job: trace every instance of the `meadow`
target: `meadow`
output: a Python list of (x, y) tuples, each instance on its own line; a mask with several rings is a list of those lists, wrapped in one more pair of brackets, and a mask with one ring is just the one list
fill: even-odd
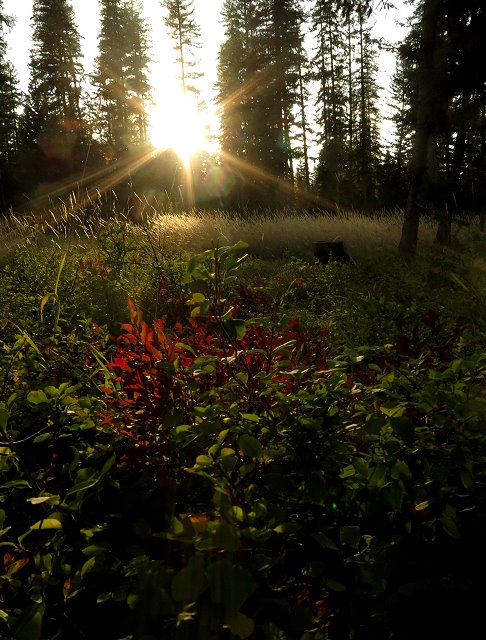
[[(480, 618), (484, 596), (486, 512), (485, 351), (486, 234), (474, 225), (455, 228), (453, 248), (440, 250), (434, 243), (434, 223), (422, 222), (418, 256), (408, 263), (399, 258), (400, 211), (367, 217), (351, 212), (329, 215), (291, 211), (233, 215), (223, 212), (161, 213), (150, 209), (104, 216), (100, 205), (85, 211), (73, 204), (34, 218), (12, 216), (0, 223), (0, 542), (3, 568), (0, 574), (0, 638), (7, 640), (95, 639), (306, 640), (445, 638), (470, 637)], [(312, 255), (312, 241), (343, 239), (354, 261), (321, 265)]]

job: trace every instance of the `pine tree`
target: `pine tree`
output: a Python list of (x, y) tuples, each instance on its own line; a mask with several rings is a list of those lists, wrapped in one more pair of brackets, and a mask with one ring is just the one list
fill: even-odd
[(0, 209), (5, 210), (8, 206), (8, 201), (11, 195), (11, 186), (13, 162), (17, 148), (17, 110), (20, 100), (20, 96), (17, 86), (17, 82), (13, 66), (6, 58), (6, 52), (7, 46), (4, 28), (10, 26), (11, 21), (4, 13), (2, 0), (0, 0)]
[(98, 122), (98, 134), (104, 147), (107, 158), (114, 159), (121, 157), (134, 145), (147, 142), (147, 121), (146, 108), (150, 98), (150, 85), (148, 81), (148, 66), (150, 59), (148, 55), (148, 28), (142, 17), (140, 3), (132, 0), (101, 0), (101, 24), (99, 36), (99, 55), (96, 61), (96, 69), (93, 79), (97, 94), (99, 107)]
[(223, 6), (222, 17), (226, 37), (220, 49), (218, 67), (217, 99), (220, 107), (221, 121), (221, 145), (224, 163), (229, 165), (238, 181), (238, 198), (240, 202), (260, 199), (262, 194), (262, 180), (259, 170), (268, 168), (271, 151), (270, 132), (269, 115), (271, 98), (268, 88), (270, 74), (268, 64), (268, 53), (265, 47), (262, 29), (263, 20), (262, 11), (254, 0), (226, 0)]
[(101, 142), (105, 145), (108, 155), (115, 158), (122, 154), (127, 148), (126, 134), (128, 119), (128, 106), (125, 99), (126, 93), (125, 61), (126, 53), (126, 39), (124, 35), (123, 24), (125, 14), (122, 0), (101, 0), (101, 23), (99, 37), (99, 55), (96, 61), (96, 71), (93, 78), (97, 91), (99, 103), (99, 134)]
[(313, 60), (314, 70), (314, 79), (318, 85), (316, 104), (318, 111), (318, 142), (321, 146), (315, 179), (318, 191), (332, 203), (341, 204), (343, 200), (343, 184), (346, 179), (349, 162), (349, 148), (346, 141), (347, 127), (346, 107), (348, 99), (345, 72), (347, 59), (346, 52), (346, 35), (343, 15), (338, 11), (335, 0), (316, 0), (311, 16), (311, 27), (315, 35), (317, 46)]
[[(83, 126), (80, 99), (83, 70), (80, 62), (81, 56), (80, 41), (74, 19), (74, 13), (69, 0), (40, 0), (34, 4), (32, 19), (33, 30), (30, 60), (30, 79), (26, 104), (21, 125), (22, 140), (24, 148), (37, 149), (40, 154), (41, 165), (46, 171), (45, 178), (58, 178), (60, 172), (65, 174), (79, 166), (82, 160)], [(47, 163), (42, 162), (42, 158), (47, 159)]]
[[(479, 187), (484, 177), (484, 164), (477, 175), (477, 158), (484, 152), (484, 145), (478, 132), (484, 125), (483, 115), (486, 101), (486, 69), (476, 62), (481, 53), (486, 27), (486, 16), (480, 0), (466, 0), (460, 4), (452, 0), (419, 0), (411, 29), (416, 31), (418, 46), (410, 51), (410, 62), (414, 69), (413, 74), (415, 88), (413, 94), (414, 134), (410, 185), (399, 250), (403, 255), (412, 255), (416, 250), (421, 212), (426, 208), (439, 219), (439, 223), (436, 240), (441, 244), (449, 244), (451, 240), (451, 212), (465, 184), (464, 177), (475, 175)], [(476, 148), (476, 152), (468, 154), (469, 140)], [(469, 185), (469, 190), (474, 191), (474, 183)], [(471, 157), (476, 167), (469, 165)]]
[(357, 61), (358, 67), (356, 77), (356, 102), (357, 106), (356, 131), (354, 143), (355, 171), (355, 178), (358, 188), (358, 196), (357, 203), (359, 207), (365, 210), (374, 204), (374, 200), (376, 196), (376, 182), (375, 173), (379, 158), (378, 111), (377, 103), (378, 99), (378, 89), (376, 81), (376, 77), (378, 70), (375, 60), (376, 56), (376, 42), (372, 38), (368, 21), (371, 15), (371, 10), (367, 9), (365, 3), (359, 2), (356, 9), (357, 27)]
[(298, 133), (297, 126), (307, 123), (298, 118), (298, 109), (306, 95), (301, 83), (301, 70), (303, 57), (301, 28), (303, 15), (300, 3), (287, 0), (266, 0), (258, 2), (251, 0), (225, 0), (222, 17), (226, 30), (226, 39), (220, 50), (218, 70), (218, 100), (221, 107), (221, 142), (223, 151), (239, 160), (239, 167), (247, 176), (247, 188), (253, 192), (253, 197), (261, 202), (263, 193), (272, 198), (273, 204), (282, 193), (278, 180), (285, 180), (292, 183), (294, 179), (294, 161), (295, 155), (292, 143)]
[(392, 77), (391, 92), (391, 100), (390, 107), (394, 110), (391, 118), (395, 128), (394, 154), (400, 174), (404, 172), (411, 157), (413, 126), (413, 112), (415, 85), (413, 77), (413, 69), (409, 58), (407, 54), (410, 46), (406, 41), (400, 48), (398, 52), (396, 69)]
[(293, 155), (291, 141), (291, 130), (295, 123), (295, 119), (293, 113), (294, 107), (298, 106), (301, 98), (300, 87), (300, 73), (303, 56), (302, 32), (301, 28), (304, 16), (300, 2), (289, 0), (270, 0), (267, 12), (271, 17), (266, 35), (267, 46), (270, 53), (270, 62), (272, 73), (270, 88), (273, 94), (270, 124), (275, 128), (276, 140), (274, 144), (275, 154), (272, 170), (274, 174), (283, 179), (293, 181)]
[(299, 165), (299, 172), (300, 176), (296, 183), (299, 189), (309, 191), (310, 187), (309, 149), (309, 139), (311, 131), (308, 123), (307, 110), (307, 105), (309, 97), (309, 91), (306, 86), (305, 79), (308, 75), (303, 69), (304, 62), (303, 59), (299, 66), (299, 99), (300, 121), (298, 124), (300, 130), (295, 136), (298, 141), (302, 143), (301, 148), (295, 149), (294, 156), (300, 160)]
[(126, 76), (127, 96), (131, 109), (132, 126), (138, 135), (138, 143), (143, 144), (147, 143), (147, 133), (148, 125), (147, 108), (151, 100), (151, 87), (148, 77), (148, 66), (151, 60), (148, 54), (149, 44), (149, 31), (147, 25), (142, 16), (142, 8), (140, 2), (133, 2), (127, 7), (128, 11), (126, 27), (128, 40), (127, 45)]
[(203, 75), (195, 70), (198, 62), (195, 54), (197, 49), (201, 48), (200, 35), (200, 27), (196, 22), (194, 16), (194, 0), (161, 0), (161, 5), (166, 9), (165, 23), (174, 42), (174, 49), (177, 55), (176, 61), (180, 68), (180, 73), (179, 77), (183, 91), (184, 99), (186, 96), (186, 92), (190, 91), (199, 96), (198, 88), (192, 83)]

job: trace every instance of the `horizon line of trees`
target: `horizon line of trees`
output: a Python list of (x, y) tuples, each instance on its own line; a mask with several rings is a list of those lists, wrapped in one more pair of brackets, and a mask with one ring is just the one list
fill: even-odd
[[(29, 88), (24, 96), (19, 90), (14, 67), (6, 57), (6, 30), (12, 25), (0, 2), (0, 207), (4, 211), (27, 197), (52, 193), (53, 184), (69, 187), (113, 173), (121, 183), (118, 188), (153, 193), (159, 205), (240, 208), (295, 205), (329, 209), (353, 208), (362, 211), (399, 207), (405, 208), (401, 251), (414, 253), (420, 217), (424, 214), (438, 218), (438, 242), (450, 244), (451, 220), (465, 211), (484, 215), (486, 171), (486, 70), (477, 63), (484, 47), (485, 13), (481, 0), (416, 0), (407, 35), (396, 51), (397, 63), (390, 96), (395, 135), (392, 145), (385, 145), (379, 135), (377, 57), (382, 44), (373, 37), (372, 26), (380, 7), (371, 0), (224, 0), (222, 15), (225, 34), (218, 60), (217, 99), (221, 114), (220, 153), (216, 159), (203, 152), (193, 160), (191, 182), (185, 178), (183, 163), (170, 151), (150, 157), (148, 110), (152, 99), (149, 77), (150, 31), (139, 0), (99, 0), (101, 17), (95, 72), (88, 78), (83, 70), (81, 45), (70, 0), (39, 0), (33, 5)], [(197, 58), (201, 32), (194, 16), (194, 0), (160, 0), (165, 26), (172, 39), (182, 92), (195, 91), (201, 75)], [(312, 141), (318, 144), (319, 156), (313, 173), (308, 151)], [(145, 154), (147, 158), (135, 172), (130, 160)], [(312, 51), (305, 50), (304, 39), (310, 32), (314, 44)]]

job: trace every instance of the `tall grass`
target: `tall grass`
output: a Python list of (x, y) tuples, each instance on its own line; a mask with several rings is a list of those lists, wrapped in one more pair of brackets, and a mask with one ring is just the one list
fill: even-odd
[[(394, 251), (398, 245), (401, 229), (401, 215), (398, 211), (375, 217), (368, 217), (358, 213), (326, 214), (315, 214), (287, 211), (276, 213), (271, 211), (252, 214), (246, 217), (236, 216), (220, 211), (198, 212), (182, 215), (162, 213), (154, 215), (149, 224), (152, 234), (168, 243), (180, 245), (191, 251), (209, 247), (214, 243), (231, 244), (239, 240), (247, 241), (251, 252), (263, 256), (281, 255), (287, 251), (296, 252), (311, 251), (312, 243), (317, 240), (343, 240), (352, 254), (358, 256), (378, 251)], [(431, 224), (423, 224), (421, 228), (420, 241), (429, 246), (433, 241), (434, 228)]]
[[(375, 216), (367, 216), (354, 212), (310, 214), (289, 210), (280, 212), (264, 211), (243, 216), (223, 211), (161, 212), (150, 210), (138, 217), (138, 223), (132, 223), (130, 213), (115, 213), (121, 219), (125, 218), (131, 232), (142, 241), (150, 234), (151, 241), (158, 247), (196, 252), (215, 245), (231, 244), (241, 239), (248, 243), (250, 252), (265, 257), (281, 256), (288, 252), (305, 254), (312, 251), (312, 242), (318, 240), (343, 240), (353, 257), (396, 252), (401, 232), (402, 213), (398, 210)], [(48, 211), (36, 216), (17, 216), (13, 214), (0, 221), (0, 257), (19, 245), (41, 245), (52, 240), (60, 244), (70, 243), (92, 245), (108, 219), (101, 206), (93, 206), (89, 211), (73, 208), (67, 205), (63, 205), (54, 211)], [(435, 224), (423, 222), (420, 228), (419, 247), (427, 250), (433, 244)]]

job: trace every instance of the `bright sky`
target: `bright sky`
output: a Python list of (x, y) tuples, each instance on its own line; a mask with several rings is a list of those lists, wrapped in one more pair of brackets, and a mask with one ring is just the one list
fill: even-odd
[[(161, 122), (166, 121), (164, 113), (170, 117), (178, 107), (175, 97), (180, 93), (175, 78), (178, 69), (172, 64), (173, 58), (172, 42), (166, 33), (162, 10), (159, 0), (143, 0), (144, 15), (152, 28), (152, 56), (154, 60), (152, 80), (154, 88), (154, 98), (161, 108), (161, 112), (154, 116)], [(224, 31), (220, 21), (220, 16), (223, 0), (195, 0), (196, 19), (201, 28), (201, 36), (203, 47), (197, 52), (201, 60), (201, 69), (204, 73), (204, 80), (201, 84), (201, 96), (206, 102), (210, 112), (208, 121), (212, 129), (211, 133), (216, 134), (217, 123), (213, 116), (214, 108), (212, 102), (213, 88), (217, 78), (217, 59), (219, 48), (224, 36)], [(9, 46), (8, 55), (16, 67), (22, 89), (26, 90), (28, 82), (28, 67), (31, 31), (30, 24), (33, 0), (4, 0), (4, 9), (7, 14), (15, 17), (16, 23), (8, 36)], [(97, 41), (99, 30), (99, 0), (72, 0), (79, 31), (83, 39), (84, 67), (87, 74), (93, 70), (93, 62), (97, 54)], [(404, 31), (396, 26), (396, 20), (411, 10), (405, 7), (405, 0), (396, 0), (397, 10), (381, 11), (378, 15), (375, 31), (376, 36), (390, 39), (396, 42), (402, 36)], [(387, 88), (394, 65), (393, 53), (382, 52), (379, 62), (380, 71), (378, 81), (381, 86)], [(384, 133), (388, 137), (389, 127), (384, 126)], [(382, 108), (385, 102), (382, 97)]]

